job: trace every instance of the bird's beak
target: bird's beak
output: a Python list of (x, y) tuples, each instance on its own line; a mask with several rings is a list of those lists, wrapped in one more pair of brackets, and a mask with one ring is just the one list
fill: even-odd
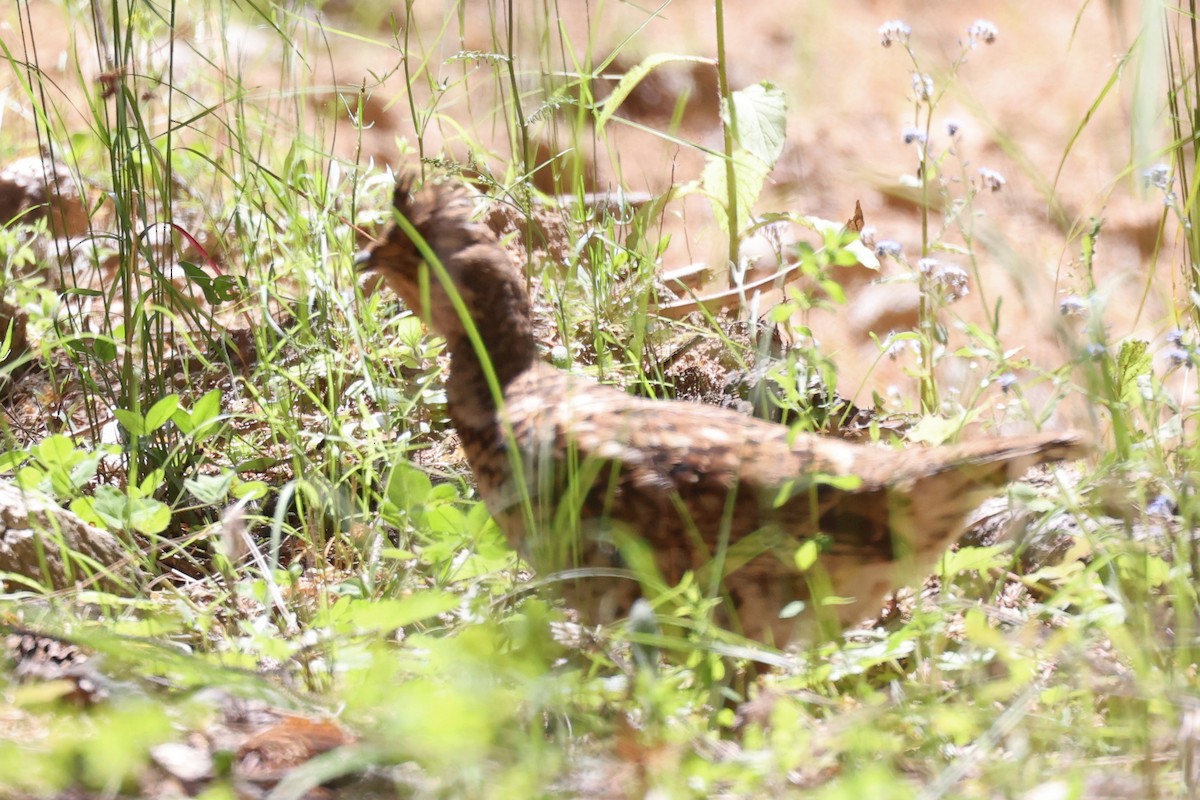
[(372, 254), (370, 250), (363, 250), (358, 252), (354, 258), (354, 264), (357, 269), (361, 271), (366, 271), (371, 269)]

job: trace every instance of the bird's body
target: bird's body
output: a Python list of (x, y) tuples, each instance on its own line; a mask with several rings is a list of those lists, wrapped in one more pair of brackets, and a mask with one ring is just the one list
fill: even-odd
[[(529, 301), (521, 277), (488, 229), (470, 220), (470, 205), (460, 191), (433, 185), (413, 195), (403, 180), (396, 190), (395, 209), (421, 237), (462, 300), (443, 290), (436, 265), (424, 278), (422, 250), (397, 223), (363, 259), (446, 339), (451, 357), (447, 405), (485, 502), (506, 536), (544, 576), (560, 572), (566, 598), (590, 620), (605, 621), (625, 615), (640, 589), (625, 568), (637, 562), (637, 552), (647, 552), (667, 586), (691, 570), (703, 587), (718, 587), (726, 601), (721, 619), (751, 638), (783, 644), (796, 633), (795, 620), (779, 616), (793, 601), (835, 598), (806, 615), (849, 625), (878, 610), (885, 593), (922, 572), (960, 535), (965, 517), (987, 497), (1035, 464), (1080, 456), (1084, 447), (1075, 435), (1040, 434), (944, 447), (901, 451), (806, 434), (719, 408), (684, 402), (640, 399), (537, 361)], [(797, 552), (812, 540), (820, 557), (803, 571), (797, 564)], [(455, 306), (465, 309), (472, 325), (465, 326)]]

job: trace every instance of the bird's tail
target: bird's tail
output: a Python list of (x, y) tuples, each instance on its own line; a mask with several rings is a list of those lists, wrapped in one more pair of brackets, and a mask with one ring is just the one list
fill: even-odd
[(994, 439), (978, 442), (970, 442), (948, 447), (937, 454), (938, 466), (925, 472), (929, 475), (952, 471), (968, 476), (981, 484), (996, 486), (1020, 479), (1032, 466), (1082, 458), (1088, 455), (1092, 448), (1083, 434), (1075, 432), (1054, 432), (1024, 435), (998, 441)]

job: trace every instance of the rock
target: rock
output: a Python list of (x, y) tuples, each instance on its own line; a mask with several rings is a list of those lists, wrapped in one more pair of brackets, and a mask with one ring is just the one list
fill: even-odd
[(87, 523), (71, 511), (64, 509), (40, 492), (22, 489), (10, 483), (0, 483), (0, 587), (9, 592), (23, 584), (11, 576), (21, 576), (40, 586), (58, 590), (88, 579), (97, 572), (97, 567), (106, 568), (98, 583), (109, 586), (142, 579), (141, 571), (128, 561), (129, 550), (112, 534)]

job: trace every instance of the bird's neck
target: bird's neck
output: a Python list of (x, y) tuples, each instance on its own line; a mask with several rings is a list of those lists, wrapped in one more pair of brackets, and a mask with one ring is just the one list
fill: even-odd
[[(512, 381), (532, 367), (536, 360), (536, 345), (532, 335), (532, 322), (528, 299), (523, 286), (517, 285), (502, 298), (492, 297), (491, 301), (502, 300), (502, 304), (471, 308), (474, 325), (484, 352), (480, 353), (466, 330), (461, 328), (448, 337), (451, 355), (450, 373), (447, 383), (447, 396), (450, 414), (457, 428), (480, 429), (497, 425), (498, 393), (501, 398)], [(489, 377), (489, 370), (495, 377), (494, 383)]]

